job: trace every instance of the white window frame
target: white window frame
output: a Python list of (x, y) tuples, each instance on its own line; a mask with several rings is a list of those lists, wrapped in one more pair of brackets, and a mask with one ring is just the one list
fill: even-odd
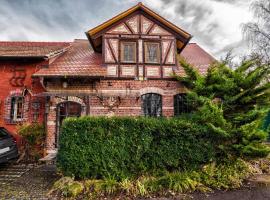
[[(16, 97), (12, 97), (11, 100), (11, 107), (12, 109), (11, 108), (12, 119), (10, 120), (17, 122), (22, 121), (23, 119), (23, 112), (24, 102), (24, 98), (21, 96), (14, 96)], [(21, 103), (21, 110), (22, 108), (21, 112), (22, 112), (20, 117), (18, 117), (18, 104)], [(13, 102), (13, 98), (14, 100), (15, 98), (14, 103)], [(13, 103), (15, 105), (12, 105)]]

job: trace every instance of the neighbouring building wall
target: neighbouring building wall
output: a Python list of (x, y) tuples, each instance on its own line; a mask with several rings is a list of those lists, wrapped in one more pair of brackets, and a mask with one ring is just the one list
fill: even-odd
[[(1, 61), (0, 66), (0, 84), (1, 88), (0, 93), (0, 126), (3, 126), (11, 132), (18, 138), (20, 136), (16, 135), (17, 125), (28, 122), (36, 121), (42, 123), (44, 115), (44, 98), (35, 97), (35, 94), (42, 92), (44, 90), (40, 83), (39, 79), (32, 79), (32, 74), (38, 70), (40, 66), (45, 65), (47, 62), (19, 61)], [(12, 118), (12, 105), (14, 100), (19, 98), (23, 98), (22, 111), (22, 115), (20, 119), (14, 120)]]

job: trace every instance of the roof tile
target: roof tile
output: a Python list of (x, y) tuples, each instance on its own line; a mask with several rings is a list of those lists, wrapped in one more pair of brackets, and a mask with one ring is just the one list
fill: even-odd
[(51, 64), (50, 64), (49, 68), (44, 68), (35, 73), (34, 76), (94, 76), (101, 77), (106, 75), (106, 67), (101, 66), (102, 62), (102, 55), (99, 53), (95, 53), (90, 46), (88, 40), (75, 40), (72, 44), (69, 50), (62, 55), (58, 58)]
[[(89, 44), (87, 40), (75, 40), (72, 44), (69, 50), (63, 54), (52, 63), (48, 68), (44, 68), (35, 73), (34, 76), (86, 76), (105, 77), (107, 72), (106, 67), (102, 66), (102, 55), (93, 51)], [(201, 74), (205, 74), (210, 64), (216, 60), (201, 48), (200, 46), (194, 43), (189, 43), (182, 52), (181, 56), (186, 59), (187, 62), (193, 65), (198, 69)], [(185, 74), (184, 69), (180, 67), (176, 72), (177, 74), (181, 75)]]
[[(184, 49), (181, 53), (180, 56), (181, 56), (189, 63), (196, 67), (201, 74), (206, 74), (209, 65), (216, 61), (217, 60), (198, 45), (199, 44), (193, 43), (189, 43)], [(184, 72), (183, 68), (178, 69), (181, 74), (181, 71), (184, 75)]]
[(70, 43), (66, 42), (16, 42), (4, 41), (0, 41), (0, 57), (49, 57), (58, 53), (62, 52), (62, 51), (70, 46)]

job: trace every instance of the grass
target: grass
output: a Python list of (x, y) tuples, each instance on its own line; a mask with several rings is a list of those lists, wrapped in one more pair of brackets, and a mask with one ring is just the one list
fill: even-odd
[[(86, 180), (82, 181), (84, 189), (82, 191), (80, 195), (94, 198), (118, 196), (133, 197), (171, 196), (173, 196), (182, 193), (188, 193), (196, 191), (204, 192), (208, 192), (215, 189), (228, 189), (239, 188), (243, 184), (243, 180), (252, 174), (252, 170), (246, 162), (240, 159), (236, 160), (236, 161), (219, 164), (213, 163), (203, 166), (200, 170), (195, 170), (166, 172), (159, 176), (147, 175), (143, 175), (134, 180), (126, 179), (119, 181), (112, 178), (111, 179), (97, 180)], [(56, 182), (54, 187), (58, 192), (62, 188), (60, 183), (66, 183), (60, 180)], [(70, 189), (65, 187), (61, 194), (72, 194), (72, 191), (67, 191)]]

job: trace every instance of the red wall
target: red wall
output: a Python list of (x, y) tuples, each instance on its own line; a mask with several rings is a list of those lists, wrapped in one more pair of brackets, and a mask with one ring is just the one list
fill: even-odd
[[(30, 102), (36, 98), (38, 98), (33, 96), (33, 95), (41, 92), (44, 91), (42, 86), (38, 80), (31, 79), (32, 74), (36, 72), (42, 66), (48, 64), (47, 61), (41, 61), (21, 60), (16, 61), (0, 61), (0, 126), (4, 127), (14, 134), (15, 138), (20, 138), (16, 133), (18, 124), (14, 124), (8, 123), (4, 120), (5, 116), (5, 99), (9, 96), (11, 91), (18, 90), (22, 90), (26, 88), (33, 94), (32, 96), (29, 92), (27, 95), (30, 95)], [(12, 78), (20, 76), (20, 72), (18, 70), (14, 76), (14, 69), (21, 70), (25, 71), (21, 73), (26, 75), (23, 82), (23, 86), (14, 86), (11, 84)], [(41, 106), (40, 114), (38, 121), (43, 123), (44, 111), (44, 106)], [(29, 106), (29, 117), (31, 114), (31, 102)], [(40, 98), (41, 102), (44, 102), (44, 98)]]

